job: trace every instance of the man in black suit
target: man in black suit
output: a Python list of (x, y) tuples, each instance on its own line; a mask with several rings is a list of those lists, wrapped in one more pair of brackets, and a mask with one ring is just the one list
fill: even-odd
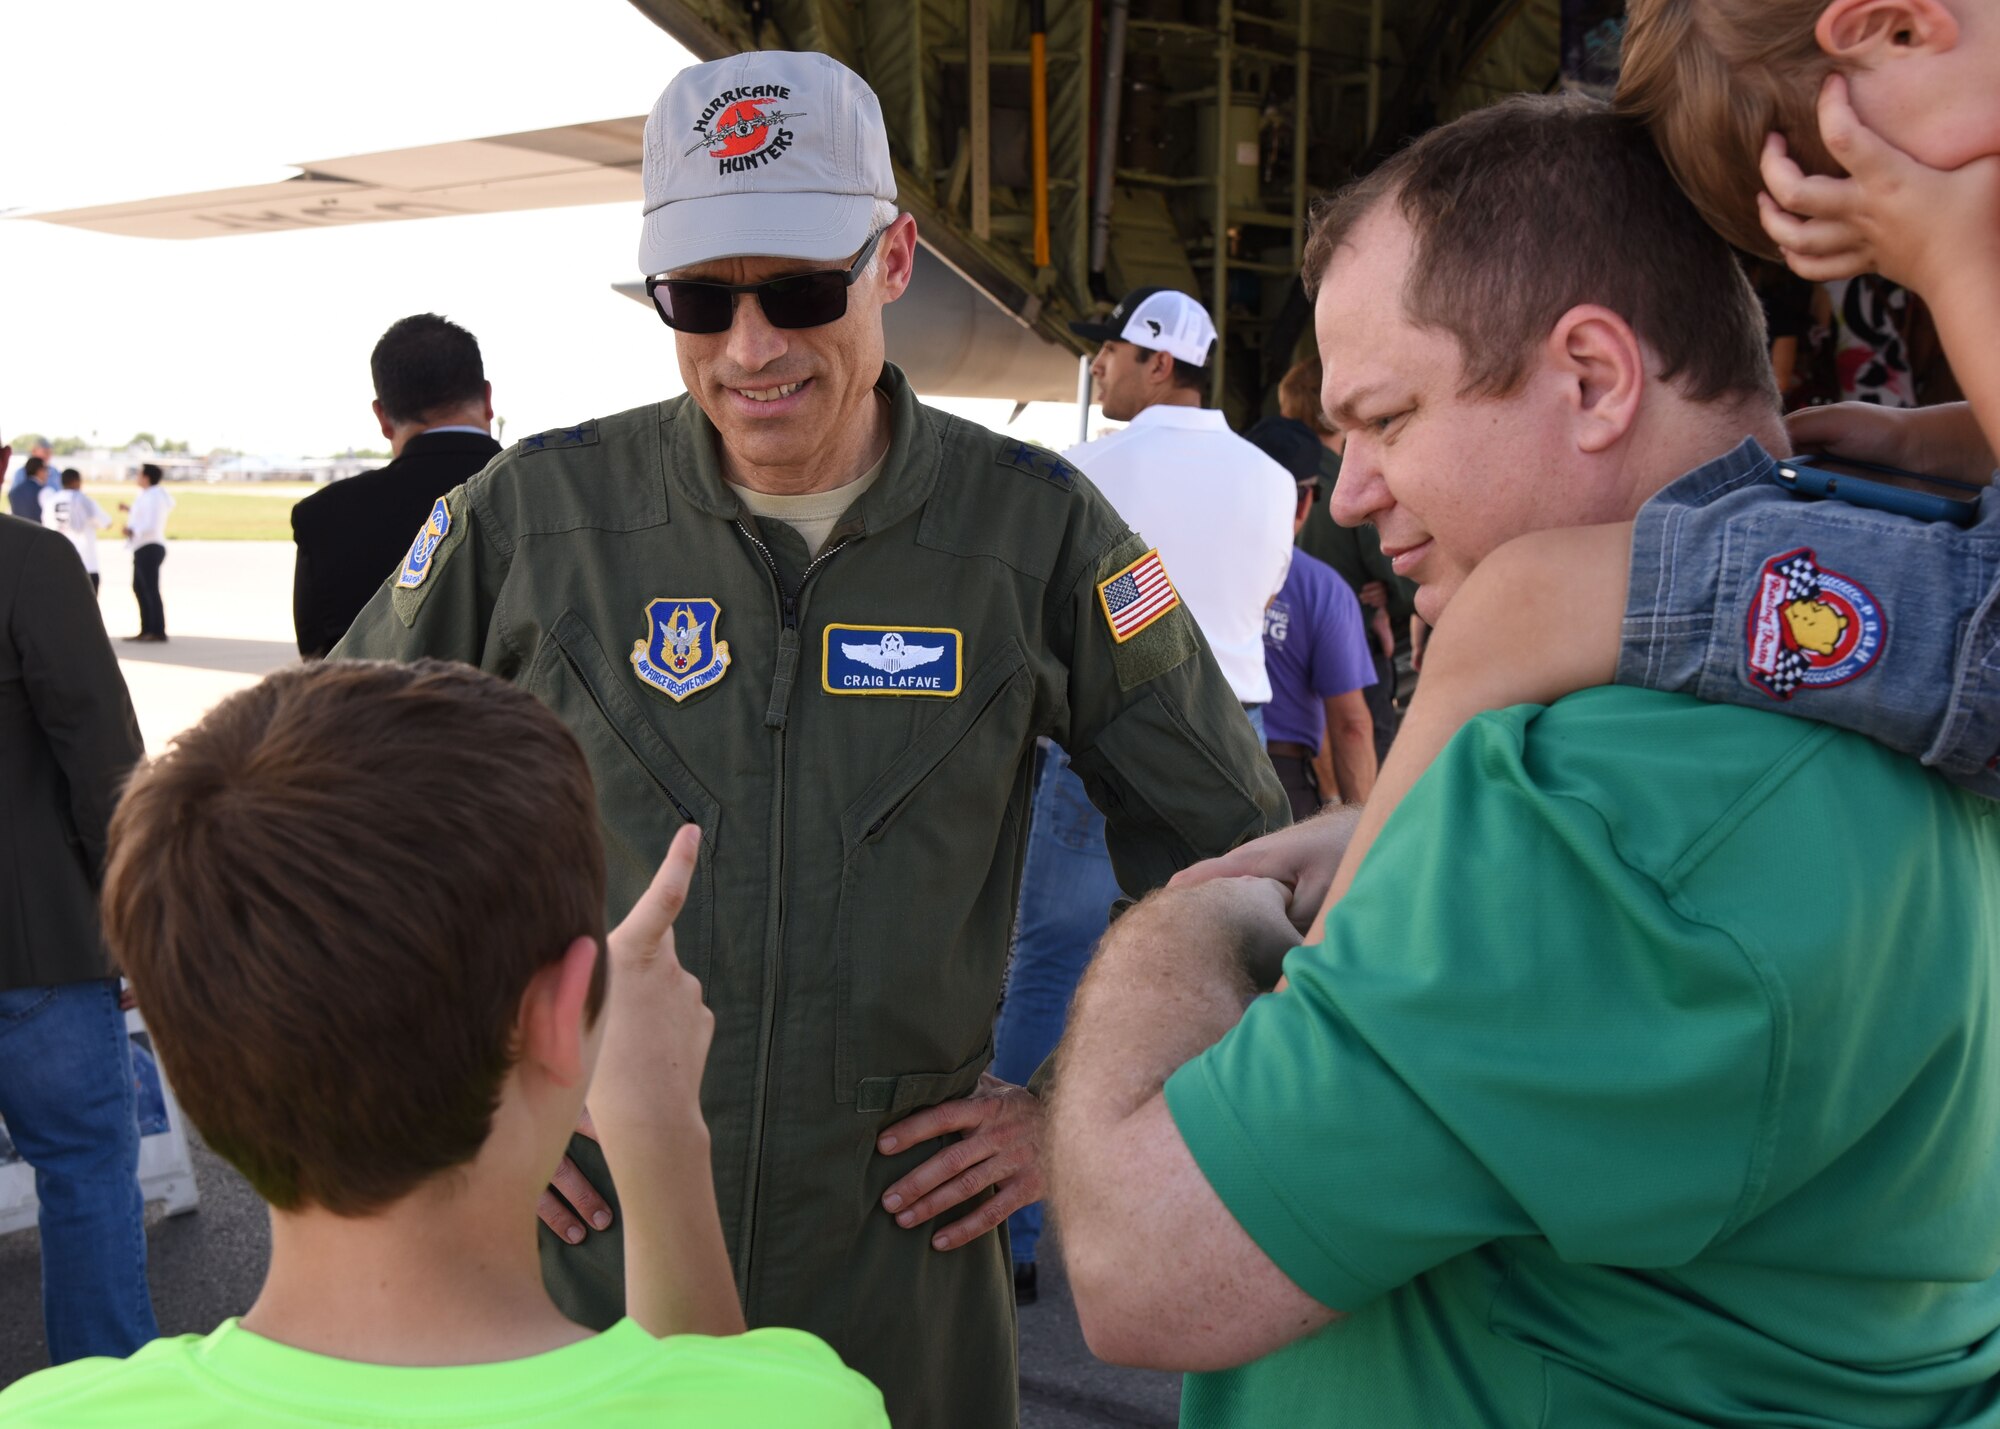
[(146, 1251), (133, 1074), (117, 982), (100, 938), (97, 910), (109, 821), (122, 785), (144, 750), (133, 709), (81, 560), (64, 533), (0, 514), (0, 902), (0, 1113), (15, 1150), (36, 1169), (39, 1193), (44, 1317), (51, 1361), (129, 1354), (157, 1335), (145, 1274)]
[(494, 412), (477, 340), (464, 329), (434, 314), (419, 314), (395, 322), (379, 340), (370, 358), (376, 397), (372, 407), (395, 460), (379, 470), (333, 484), (298, 503), (291, 512), (295, 543), (294, 617), (298, 648), (306, 659), (324, 658), (384, 580), (395, 571), (439, 498), (484, 467), (501, 448), (489, 434)]

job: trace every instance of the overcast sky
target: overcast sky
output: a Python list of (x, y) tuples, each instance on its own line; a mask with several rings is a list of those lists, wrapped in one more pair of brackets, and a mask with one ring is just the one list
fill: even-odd
[[(615, 205), (186, 241), (118, 237), (27, 221), (0, 221), (0, 437), (31, 430), (121, 443), (136, 431), (267, 454), (316, 454), (383, 445), (369, 409), (368, 351), (391, 320), (414, 311), (440, 311), (478, 335), (509, 439), (680, 392), (670, 334), (649, 311), (608, 287), (636, 275), (637, 206)], [(333, 7), (254, 0), (67, 0), (6, 6), (10, 81), (0, 95), (0, 210), (72, 207), (281, 180), (300, 162), (645, 113), (687, 53), (623, 0), (345, 0)], [(1073, 439), (1074, 407), (1035, 407), (1018, 430), (1060, 446)], [(1007, 403), (942, 403), (989, 424), (1005, 421)]]

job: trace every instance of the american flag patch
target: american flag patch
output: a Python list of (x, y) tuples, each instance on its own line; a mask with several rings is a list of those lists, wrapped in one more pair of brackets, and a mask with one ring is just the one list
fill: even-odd
[(1156, 548), (1098, 585), (1098, 593), (1114, 640), (1122, 644), (1180, 605), (1180, 598), (1167, 573)]

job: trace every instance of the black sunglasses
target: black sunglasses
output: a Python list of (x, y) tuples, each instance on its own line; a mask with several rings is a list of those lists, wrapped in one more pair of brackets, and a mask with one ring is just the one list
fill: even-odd
[(654, 276), (646, 280), (646, 290), (665, 324), (678, 332), (712, 334), (728, 331), (733, 322), (736, 294), (754, 294), (768, 322), (777, 329), (801, 329), (832, 323), (845, 315), (849, 288), (857, 281), (884, 234), (885, 228), (872, 235), (847, 270), (822, 270), (777, 278), (758, 283), (736, 285)]

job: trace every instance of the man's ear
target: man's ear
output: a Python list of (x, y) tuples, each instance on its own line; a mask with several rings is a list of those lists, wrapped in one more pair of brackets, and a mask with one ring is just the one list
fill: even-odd
[(376, 399), (371, 404), (372, 410), (377, 419), (381, 435), (386, 439), (393, 440), (393, 425), (387, 414), (383, 404), (380, 400)]
[(494, 408), (492, 398), (492, 385), (490, 381), (486, 381), (483, 385), (484, 389), (484, 400), (485, 420), (490, 425), (494, 419)]
[(577, 938), (557, 961), (546, 965), (532, 976), (522, 998), (517, 1016), (517, 1032), (520, 1060), (538, 1065), (551, 1080), (564, 1087), (578, 1085), (586, 1076), (585, 1048), (587, 1003), (601, 944), (588, 936)]
[(1634, 330), (1620, 315), (1605, 307), (1587, 304), (1572, 308), (1560, 318), (1548, 337), (1544, 356), (1572, 401), (1578, 449), (1594, 454), (1604, 452), (1624, 438), (1636, 420), (1646, 379), (1645, 352)]
[(882, 301), (886, 304), (902, 297), (913, 277), (917, 234), (915, 217), (904, 212), (885, 232), (878, 248)]
[(1820, 49), (1832, 59), (1850, 66), (1872, 66), (1890, 59), (1923, 53), (1942, 53), (1957, 45), (1960, 33), (1956, 18), (1940, 0), (1832, 0), (1819, 15), (1814, 32)]

